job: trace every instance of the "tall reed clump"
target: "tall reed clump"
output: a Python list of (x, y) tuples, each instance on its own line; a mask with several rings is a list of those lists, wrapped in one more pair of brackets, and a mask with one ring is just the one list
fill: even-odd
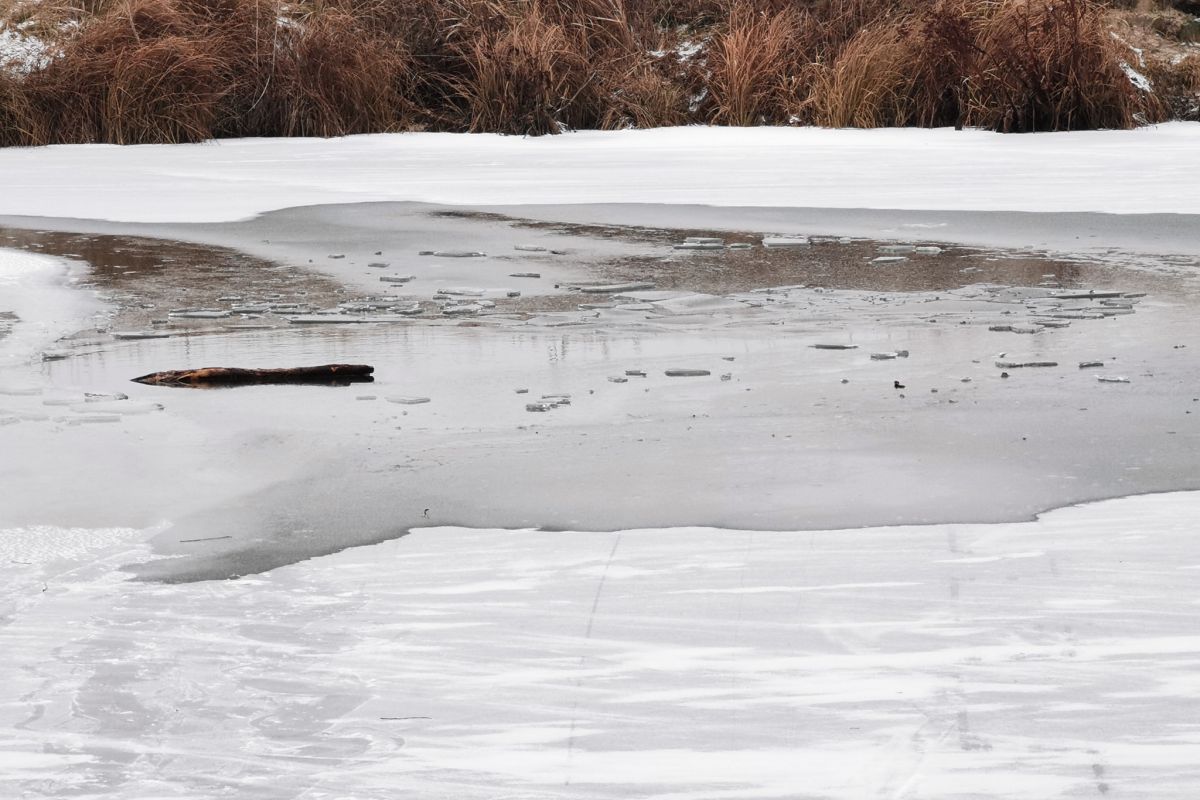
[(712, 123), (739, 126), (786, 123), (798, 106), (803, 64), (797, 57), (795, 47), (800, 23), (799, 14), (790, 8), (770, 15), (757, 11), (751, 3), (736, 1), (725, 24), (710, 46), (709, 66), (712, 73), (708, 85)]
[(965, 123), (1005, 132), (1016, 132), (1131, 127), (1140, 112), (1157, 118), (1160, 113), (1153, 101), (1138, 90), (1122, 69), (1122, 45), (1114, 39), (1106, 26), (1102, 7), (1087, 0), (1004, 0), (982, 21), (975, 45), (977, 56), (969, 78), (970, 94)]
[(300, 25), (288, 26), (279, 31), (279, 42), (264, 94), (275, 134), (285, 136), (327, 136), (386, 131), (402, 128), (411, 116), (411, 104), (406, 96), (413, 83), (413, 63), (402, 44), (377, 35), (344, 10), (330, 10), (313, 16)]
[(186, 141), (233, 136), (316, 136), (412, 129), (544, 134), (567, 129), (641, 127), (701, 123), (744, 125), (805, 123), (831, 126), (972, 125), (1010, 132), (1124, 126), (1167, 116), (1199, 115), (1197, 62), (1146, 58), (1153, 91), (1135, 86), (1126, 62), (1135, 56), (1110, 33), (1111, 0), (402, 0), (73, 0), (58, 5), (22, 2), (20, 14), (38, 21), (38, 37), (54, 37), (50, 62), (27, 69), (0, 69), (0, 145), (91, 141), (125, 143)]
[(21, 79), (5, 71), (0, 64), (0, 147), (36, 144), (44, 141), (44, 135), (35, 128), (38, 118), (31, 110)]
[(1124, 128), (1134, 124), (1139, 114), (1150, 120), (1162, 115), (1155, 99), (1136, 88), (1122, 67), (1122, 45), (1113, 38), (1106, 25), (1104, 8), (1089, 0), (999, 0), (991, 4), (964, 0), (941, 0), (922, 9), (894, 9), (890, 15), (857, 32), (831, 60), (816, 71), (807, 102), (813, 121), (821, 125), (868, 127), (891, 125), (971, 125), (1007, 132), (1047, 131), (1089, 128)]
[(130, 0), (92, 21), (64, 45), (62, 54), (43, 69), (31, 73), (24, 79), (30, 103), (42, 120), (47, 142), (99, 141), (119, 143), (195, 141), (210, 135), (227, 79), (222, 70), (223, 60), (193, 34), (186, 16), (166, 0)]
[(631, 75), (636, 45), (623, 1), (614, 0), (465, 0), (465, 13), (453, 24), (457, 35), (448, 43), (459, 59), (462, 68), (446, 80), (456, 98), (462, 103), (468, 130), (526, 134), (544, 134), (570, 128), (594, 128), (604, 125), (611, 91)]

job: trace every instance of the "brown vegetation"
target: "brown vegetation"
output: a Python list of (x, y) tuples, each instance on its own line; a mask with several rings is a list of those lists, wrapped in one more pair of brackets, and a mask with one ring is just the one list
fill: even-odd
[[(0, 66), (0, 145), (81, 142), (133, 143), (195, 141), (213, 137), (332, 135), (389, 130), (441, 130), (541, 134), (576, 128), (648, 127), (694, 123), (731, 125), (804, 124), (859, 127), (969, 125), (1009, 132), (1125, 126), (1195, 113), (1200, 76), (1196, 57), (1153, 55), (1144, 62), (1127, 42), (1130, 25), (1159, 39), (1193, 35), (1186, 16), (1146, 0), (692, 0), (94, 0), (63, 3), (0, 0), (0, 25), (47, 40), (52, 54), (44, 63)], [(1154, 90), (1140, 89), (1128, 75), (1131, 64), (1151, 80)]]

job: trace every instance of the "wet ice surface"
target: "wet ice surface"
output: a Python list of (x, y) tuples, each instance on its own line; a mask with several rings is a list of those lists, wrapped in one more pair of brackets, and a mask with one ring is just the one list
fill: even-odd
[(233, 795), (243, 798), (447, 796), (632, 798), (1137, 797), (1191, 798), (1200, 779), (1200, 717), (1194, 687), (1200, 641), (1194, 621), (1200, 567), (1191, 544), (1200, 495), (1189, 493), (1123, 499), (1049, 513), (1036, 522), (795, 533), (690, 529), (584, 533), (425, 528), (407, 537), (238, 580), (175, 585), (123, 581), (117, 565), (146, 557), (136, 530), (93, 531), (82, 561), (80, 531), (6, 531), (0, 604), (6, 649), (1, 672), (10, 698), (0, 711), (0, 790), (5, 796), (137, 798)]
[[(41, 797), (395, 797), (957, 797), (1192, 796), (1197, 780), (1195, 578), (1191, 541), (1197, 494), (1147, 496), (1055, 511), (1035, 523), (1013, 522), (1068, 502), (1193, 487), (1200, 444), (1195, 286), (1187, 267), (1141, 271), (953, 249), (925, 255), (871, 242), (812, 241), (805, 247), (675, 253), (672, 244), (706, 231), (528, 226), (462, 215), (436, 218), (421, 234), (431, 248), (514, 248), (502, 257), (397, 259), (388, 268), (420, 275), (401, 289), (422, 304), (421, 317), (348, 325), (290, 325), (287, 310), (233, 311), (244, 302), (365, 303), (381, 269), (364, 264), (381, 247), (356, 229), (350, 247), (308, 241), (337, 280), (311, 274), (299, 256), (274, 266), (237, 253), (104, 238), (25, 238), (63, 257), (86, 245), (111, 314), (61, 344), (65, 356), (0, 369), (0, 632), (6, 653), (0, 672), (13, 700), (0, 707), (0, 795)], [(272, 367), (329, 362), (374, 363), (374, 386), (179, 390), (129, 383), (152, 370), (218, 365)], [(439, 314), (439, 289), (495, 289), (500, 275), (526, 291), (454, 320)], [(182, 286), (223, 316), (171, 319)], [(1001, 369), (997, 363), (1055, 362), (1055, 367)], [(461, 242), (441, 238), (452, 224), (468, 231)], [(956, 523), (833, 531), (836, 527)], [(586, 253), (560, 257), (564, 239)]]
[[(3, 474), (15, 499), (0, 510), (0, 524), (145, 526), (172, 521), (156, 546), (172, 559), (138, 570), (144, 577), (190, 580), (246, 574), (401, 535), (416, 524), (589, 529), (690, 525), (783, 529), (1023, 519), (1049, 507), (1106, 497), (1194, 487), (1198, 447), (1193, 277), (948, 248), (809, 237), (805, 246), (677, 253), (671, 246), (701, 232), (513, 222), (488, 215), (422, 211), (431, 241), (458, 224), (494, 253), (504, 244), (556, 271), (560, 257), (551, 251), (516, 250), (512, 242), (569, 241), (608, 252), (591, 274), (473, 309), (464, 323), (443, 314), (513, 265), (472, 258), (474, 272), (445, 274), (412, 259), (446, 300), (416, 295), (420, 318), (381, 311), (368, 295), (287, 263), (279, 269), (231, 251), (99, 235), (9, 233), (27, 244), (67, 256), (88, 249), (94, 285), (119, 304), (113, 318), (67, 343), (69, 356), (0, 377), (0, 412), (13, 460)], [(129, 379), (152, 371), (209, 366), (274, 367), (331, 362), (374, 364), (377, 383), (366, 401), (356, 392), (289, 387), (190, 393), (130, 384)], [(290, 306), (306, 298), (335, 306), (325, 318), (389, 321), (350, 325), (296, 325), (291, 310), (236, 311), (260, 301)], [(219, 317), (191, 319), (169, 314), (181, 288), (200, 294)], [(339, 264), (355, 270), (356, 250), (324, 246)], [(872, 259), (900, 248), (909, 260), (877, 266)], [(46, 504), (46, 474), (68, 490)], [(721, 236), (727, 244), (753, 244), (754, 235)], [(165, 324), (127, 331), (166, 311)]]

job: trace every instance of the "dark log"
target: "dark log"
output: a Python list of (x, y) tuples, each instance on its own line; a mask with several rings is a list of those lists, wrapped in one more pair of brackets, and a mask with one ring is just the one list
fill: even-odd
[(218, 368), (209, 367), (187, 370), (162, 371), (134, 378), (133, 382), (152, 385), (183, 387), (227, 387), (266, 384), (299, 384), (348, 385), (352, 383), (372, 382), (374, 367), (368, 365), (331, 364), (318, 366), (268, 369)]

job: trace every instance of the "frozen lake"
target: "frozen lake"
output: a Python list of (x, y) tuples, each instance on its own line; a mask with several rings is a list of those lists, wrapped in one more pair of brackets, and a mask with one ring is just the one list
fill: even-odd
[[(1200, 443), (1199, 220), (1185, 167), (1200, 126), (1172, 125), (1143, 131), (999, 138), (977, 132), (672, 131), (527, 140), (432, 135), (168, 148), (57, 148), (0, 156), (14, 187), (0, 212), (82, 219), (5, 218), (0, 253), (0, 677), (0, 797), (135, 800), (170, 797), (305, 798), (750, 798), (1195, 797), (1200, 781), (1200, 717), (1195, 699)], [(185, 390), (130, 383), (149, 371), (207, 366), (277, 367), (329, 362), (373, 364), (373, 384)], [(738, 249), (675, 251), (687, 235), (724, 239)], [(814, 237), (807, 247), (763, 249), (771, 237)]]

